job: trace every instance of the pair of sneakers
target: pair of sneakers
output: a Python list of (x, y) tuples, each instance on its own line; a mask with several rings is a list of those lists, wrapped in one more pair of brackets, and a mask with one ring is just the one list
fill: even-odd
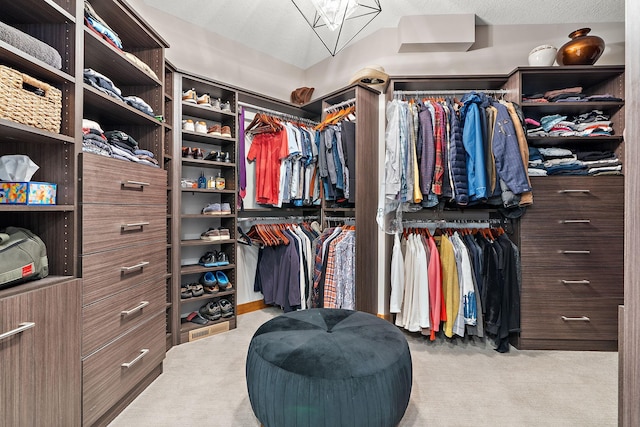
[(233, 316), (233, 306), (228, 300), (224, 299), (220, 299), (219, 301), (211, 301), (206, 304), (200, 308), (198, 312), (200, 316), (210, 321), (215, 321), (221, 318), (225, 318)]
[(187, 131), (205, 134), (207, 134), (208, 128), (206, 122), (202, 121), (197, 121), (195, 122), (191, 119), (183, 119), (182, 122), (182, 130)]
[(204, 159), (205, 160), (213, 161), (230, 163), (231, 161), (229, 152), (215, 151), (211, 150)]
[(203, 232), (200, 236), (201, 240), (213, 241), (222, 240), (230, 240), (231, 238), (229, 229), (222, 227), (215, 228), (211, 226), (207, 231)]
[(204, 157), (204, 152), (201, 148), (195, 147), (182, 147), (182, 157), (185, 158), (189, 157), (193, 157), (193, 159), (203, 159)]
[(207, 215), (227, 215), (231, 214), (231, 207), (229, 203), (213, 203), (208, 205), (202, 210), (202, 214)]
[(226, 125), (223, 126), (218, 124), (213, 125), (207, 129), (207, 134), (214, 136), (220, 136), (228, 138), (232, 138), (231, 130), (230, 126)]
[[(222, 266), (229, 265), (229, 261), (228, 257), (224, 251), (217, 251), (215, 250), (206, 252), (199, 260), (199, 265), (206, 267), (217, 267)], [(218, 272), (213, 276), (207, 276), (207, 278), (204, 277), (206, 274), (201, 277), (201, 283), (206, 279), (211, 283), (215, 283), (215, 281), (223, 282), (225, 289), (229, 280), (223, 272)], [(221, 273), (221, 275), (218, 275), (217, 273)]]

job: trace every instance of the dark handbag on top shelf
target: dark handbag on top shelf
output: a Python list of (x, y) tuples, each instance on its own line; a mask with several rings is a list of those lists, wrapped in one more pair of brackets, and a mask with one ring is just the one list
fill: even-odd
[(36, 235), (27, 229), (15, 227), (8, 227), (0, 232), (0, 289), (19, 284), (27, 281), (44, 278), (48, 275), (48, 261), (46, 247), (43, 241)]

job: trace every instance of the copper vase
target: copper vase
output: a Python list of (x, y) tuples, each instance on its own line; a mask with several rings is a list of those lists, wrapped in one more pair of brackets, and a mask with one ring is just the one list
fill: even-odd
[(591, 30), (590, 28), (581, 28), (568, 35), (572, 39), (562, 46), (558, 51), (556, 56), (556, 60), (559, 65), (593, 65), (603, 53), (605, 46), (604, 40), (598, 36), (588, 35)]

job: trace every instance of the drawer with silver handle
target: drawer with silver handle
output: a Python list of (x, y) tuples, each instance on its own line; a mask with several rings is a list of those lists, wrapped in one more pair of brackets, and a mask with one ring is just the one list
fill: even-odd
[(166, 188), (167, 182), (166, 171), (161, 169), (103, 157), (99, 156), (83, 154), (81, 158), (81, 164), (80, 173), (81, 177), (82, 203), (144, 204), (166, 204)]

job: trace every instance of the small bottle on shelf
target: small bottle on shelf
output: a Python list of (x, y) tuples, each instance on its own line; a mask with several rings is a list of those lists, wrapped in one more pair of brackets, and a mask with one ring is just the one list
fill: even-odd
[(214, 189), (216, 186), (216, 181), (213, 176), (210, 176), (207, 182), (207, 189)]
[(206, 188), (207, 186), (207, 181), (203, 171), (201, 171), (201, 174), (199, 178), (198, 179), (198, 188)]
[(218, 190), (224, 190), (226, 186), (226, 181), (224, 177), (222, 176), (222, 172), (218, 172), (217, 176), (215, 180), (215, 188)]

